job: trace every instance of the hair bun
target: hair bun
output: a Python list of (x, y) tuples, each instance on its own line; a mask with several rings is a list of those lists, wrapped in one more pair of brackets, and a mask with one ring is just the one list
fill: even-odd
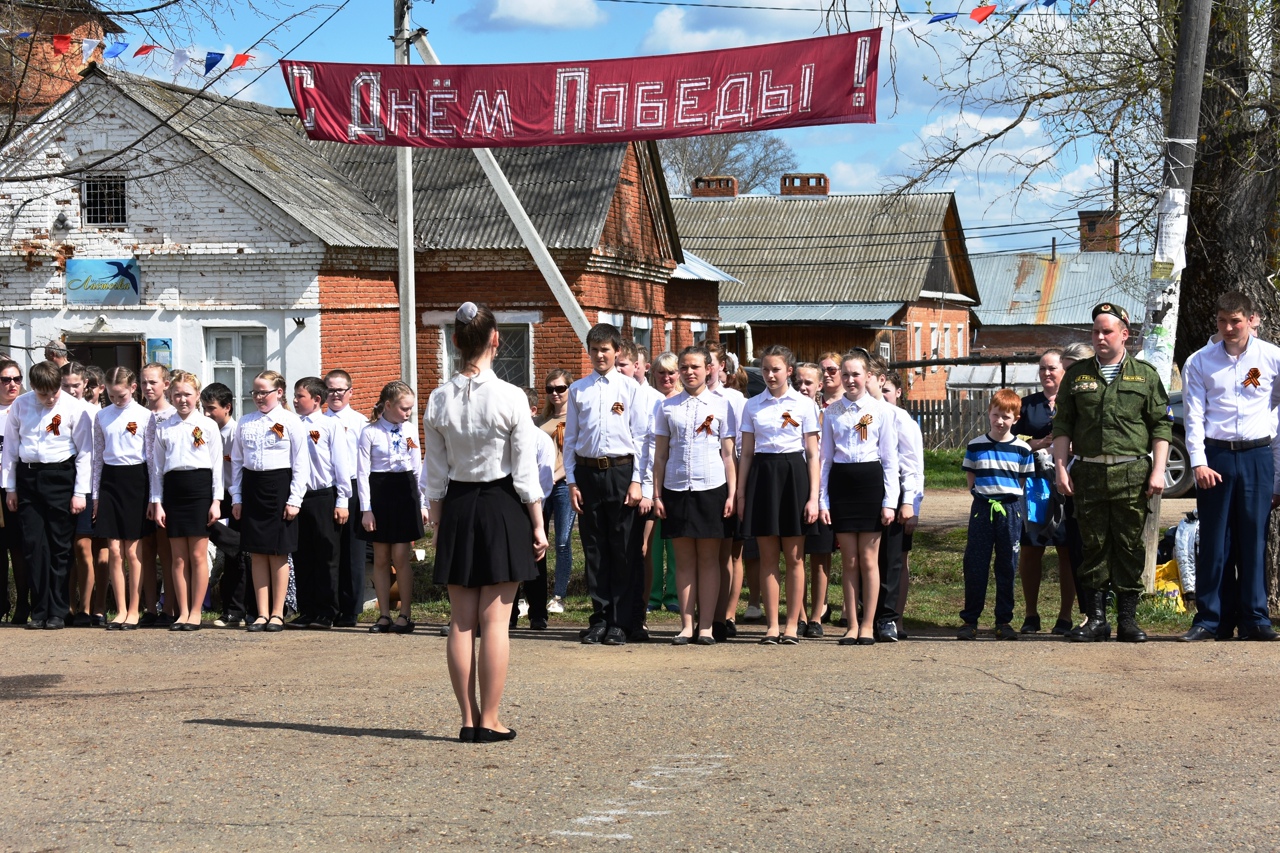
[(464, 325), (470, 324), (475, 318), (478, 312), (478, 308), (476, 304), (470, 301), (466, 301), (458, 309), (455, 316), (456, 321)]

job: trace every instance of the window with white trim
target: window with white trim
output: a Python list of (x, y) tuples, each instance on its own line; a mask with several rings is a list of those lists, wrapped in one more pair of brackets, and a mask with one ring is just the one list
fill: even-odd
[(597, 322), (601, 324), (610, 324), (621, 330), (624, 325), (624, 315), (621, 313), (615, 313), (600, 311), (598, 314), (598, 318)]
[(957, 356), (963, 357), (967, 355), (967, 339), (965, 323), (957, 324)]
[(944, 324), (943, 329), (943, 356), (948, 359), (951, 358), (951, 331), (951, 324)]
[[(929, 341), (929, 349), (928, 358), (934, 359), (938, 358), (939, 340), (939, 326), (935, 323), (930, 324)], [(931, 372), (936, 372), (937, 368), (936, 364), (930, 366)]]
[(878, 352), (879, 356), (887, 361), (892, 360), (892, 344), (887, 341), (881, 341), (878, 345)]
[(674, 324), (671, 320), (664, 323), (664, 342), (663, 347), (664, 351), (673, 351), (673, 332)]
[(127, 224), (126, 200), (126, 182), (124, 177), (119, 175), (91, 175), (84, 178), (81, 189), (82, 222), (88, 226), (123, 226)]
[[(532, 387), (532, 325), (522, 324), (498, 324), (499, 347), (492, 366), (495, 374), (501, 379), (522, 388)], [(450, 375), (459, 372), (462, 368), (460, 356), (453, 343), (454, 324), (443, 326), (446, 345), (446, 355), (450, 368)]]
[(922, 325), (919, 323), (914, 323), (913, 348), (914, 356), (912, 360), (919, 360), (923, 359), (922, 340)]
[(708, 324), (704, 322), (694, 321), (690, 321), (690, 330), (695, 344), (702, 344), (706, 340)]
[(257, 375), (266, 369), (266, 335), (264, 331), (243, 331), (224, 329), (206, 329), (206, 360), (208, 381), (222, 383), (231, 389), (236, 399), (235, 418), (255, 410), (251, 394), (253, 382)]
[(652, 321), (649, 317), (635, 316), (631, 316), (632, 339), (637, 346), (643, 347), (650, 352), (651, 358), (653, 354), (651, 348), (652, 338)]

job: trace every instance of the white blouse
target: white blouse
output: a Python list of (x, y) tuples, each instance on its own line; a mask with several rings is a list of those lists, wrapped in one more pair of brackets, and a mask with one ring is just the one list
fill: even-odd
[(335, 418), (329, 418), (318, 412), (301, 418), (309, 440), (307, 444), (311, 463), (311, 473), (308, 490), (319, 490), (336, 486), (336, 500), (344, 505), (351, 497), (351, 482), (355, 473), (353, 456), (348, 452), (345, 426)]
[(832, 465), (865, 462), (880, 462), (885, 493), (881, 507), (897, 509), (900, 485), (898, 466), (898, 441), (895, 429), (896, 417), (890, 406), (865, 393), (857, 402), (843, 396), (829, 404), (823, 414), (822, 437), (820, 449), (821, 463), (820, 509), (830, 509), (828, 481)]
[[(424, 420), (424, 438), (427, 452), (422, 479), (424, 500), (436, 500), (444, 498), (450, 480), (465, 482), (492, 482), (510, 475), (521, 501), (527, 504), (542, 500), (543, 494), (538, 475), (537, 454), (538, 441), (525, 392), (498, 378), (491, 369), (471, 377), (459, 374), (431, 393)], [(634, 401), (639, 387), (634, 381), (622, 376), (633, 388), (627, 401)], [(569, 426), (566, 426), (565, 456), (570, 453)], [(642, 430), (646, 416), (639, 414)], [(570, 470), (570, 461), (566, 457), (566, 471)], [(636, 452), (634, 446), (624, 453)], [(574, 423), (572, 413), (567, 423)]]
[(369, 423), (369, 418), (349, 405), (338, 411), (331, 409), (325, 411), (325, 417), (333, 419), (340, 425), (340, 430), (348, 449), (348, 456), (352, 461), (352, 477), (355, 478), (355, 460), (358, 454), (358, 441), (363, 430)]
[(731, 409), (727, 398), (705, 389), (696, 397), (685, 391), (665, 400), (659, 408), (654, 425), (655, 434), (669, 437), (668, 457), (664, 472), (663, 488), (672, 491), (706, 491), (726, 485), (725, 465), (721, 453), (723, 440), (733, 438)]
[(396, 472), (410, 472), (418, 482), (422, 466), (422, 452), (417, 440), (417, 425), (410, 420), (400, 424), (393, 424), (380, 416), (378, 420), (364, 427), (359, 437), (356, 466), (356, 474), (358, 493), (361, 509), (366, 511), (371, 507), (370, 498), (369, 475), (373, 473)]
[(235, 439), (232, 445), (232, 473), (231, 496), (234, 504), (242, 503), (242, 483), (244, 469), (260, 472), (285, 469), (291, 469), (290, 495), (285, 503), (289, 506), (300, 507), (310, 478), (310, 457), (305, 448), (305, 442), (309, 440), (298, 415), (278, 405), (267, 413), (256, 410), (243, 416), (238, 422)]
[(754, 433), (754, 453), (792, 453), (805, 451), (805, 436), (818, 433), (820, 429), (817, 405), (814, 401), (789, 386), (781, 396), (775, 398), (768, 389), (748, 400), (744, 408), (740, 428), (740, 433)]
[(212, 500), (220, 500), (223, 495), (222, 439), (219, 428), (213, 420), (193, 410), (185, 420), (174, 410), (170, 415), (157, 422), (149, 465), (152, 504), (163, 502), (163, 477), (167, 472), (210, 469), (212, 473)]
[(147, 459), (146, 450), (146, 436), (152, 413), (131, 398), (124, 408), (113, 404), (97, 412), (94, 421), (93, 439), (92, 496), (96, 499), (99, 495), (100, 482), (104, 465), (119, 466), (131, 466), (145, 463)]

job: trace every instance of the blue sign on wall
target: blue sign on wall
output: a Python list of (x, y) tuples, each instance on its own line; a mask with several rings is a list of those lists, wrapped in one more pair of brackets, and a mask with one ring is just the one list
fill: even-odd
[(136, 258), (118, 260), (73, 258), (66, 261), (65, 286), (67, 304), (114, 305), (140, 305), (141, 282), (140, 268)]

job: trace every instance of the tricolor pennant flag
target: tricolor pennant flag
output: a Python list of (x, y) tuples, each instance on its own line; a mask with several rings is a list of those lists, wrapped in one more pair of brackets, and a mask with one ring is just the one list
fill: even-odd
[(959, 13), (941, 13), (931, 16), (927, 22), (931, 24), (957, 18)]
[(236, 54), (229, 69), (233, 70), (245, 66), (248, 62), (254, 58), (252, 55), (245, 53)]
[(64, 54), (69, 50), (71, 42), (71, 35), (67, 34), (53, 35), (52, 41), (54, 53), (58, 55)]
[(137, 49), (133, 54), (133, 58), (144, 56), (157, 49), (158, 45), (144, 44)]
[(971, 11), (969, 17), (976, 22), (982, 23), (998, 8), (994, 5), (985, 5), (978, 7)]
[(206, 77), (222, 60), (225, 54), (220, 52), (207, 52), (205, 60), (205, 69), (204, 73)]
[(128, 48), (129, 44), (126, 42), (116, 42), (104, 50), (104, 59), (112, 59), (117, 57), (123, 53)]

